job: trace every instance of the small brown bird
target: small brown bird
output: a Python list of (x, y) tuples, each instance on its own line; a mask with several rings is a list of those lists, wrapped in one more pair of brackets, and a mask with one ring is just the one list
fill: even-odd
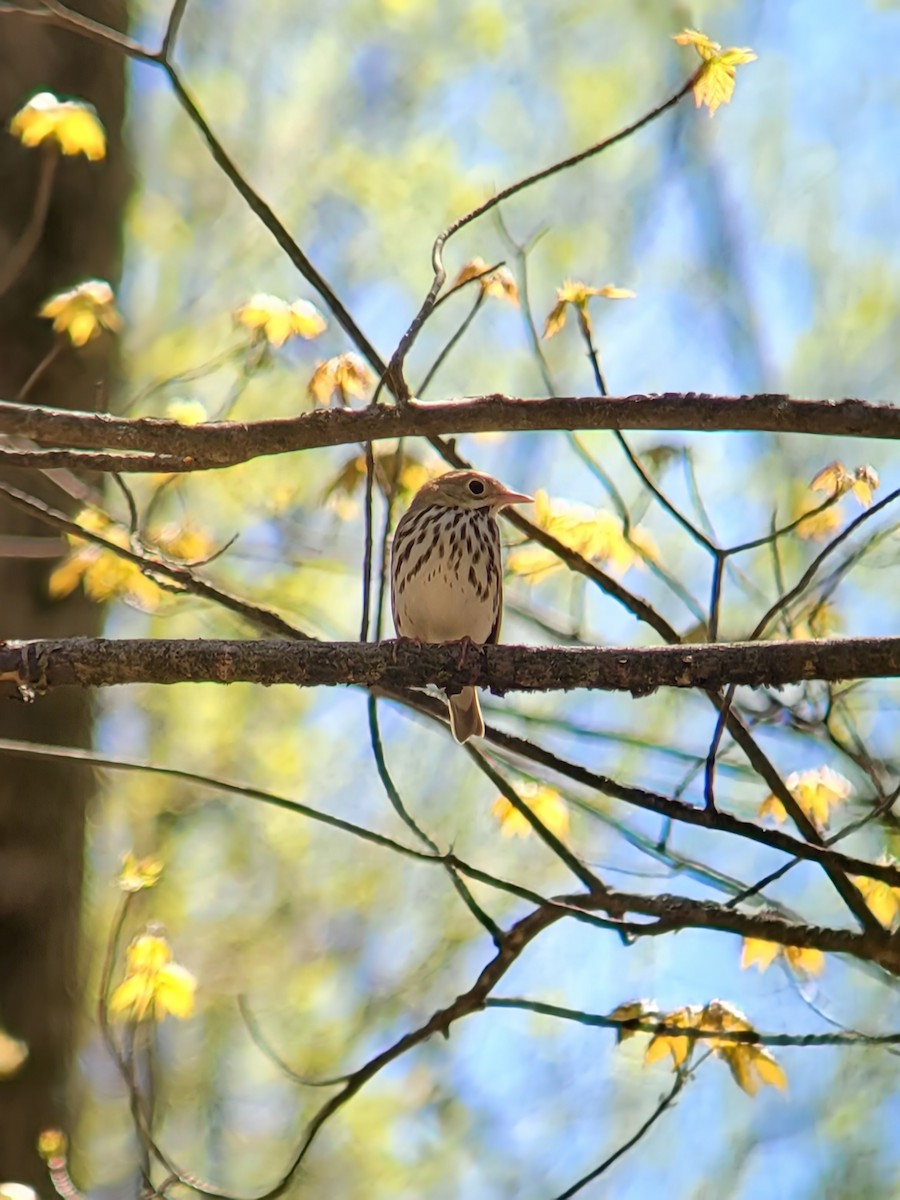
[[(511, 491), (497, 480), (474, 470), (451, 471), (423, 485), (397, 526), (392, 549), (391, 574), (391, 599), (395, 629), (399, 637), (430, 643), (456, 642), (495, 643), (498, 638), (502, 612), (502, 566), (497, 514), (504, 506), (531, 502), (532, 497)], [(459, 744), (485, 732), (476, 688), (468, 686), (448, 699), (452, 733)]]

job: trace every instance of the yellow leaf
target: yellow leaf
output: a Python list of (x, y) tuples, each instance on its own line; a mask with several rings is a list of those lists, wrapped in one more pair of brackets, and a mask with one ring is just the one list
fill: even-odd
[[(900, 888), (893, 887), (886, 882), (865, 877), (855, 877), (854, 882), (864, 898), (869, 909), (880, 923), (888, 929), (893, 930), (900, 919)], [(890, 856), (879, 856), (878, 862), (885, 865), (897, 865)]]
[(843, 494), (853, 486), (854, 479), (841, 462), (836, 460), (820, 470), (814, 477), (809, 485), (811, 490), (824, 492), (830, 496), (838, 496)]
[(825, 963), (825, 955), (817, 949), (786, 946), (782, 950), (790, 967), (796, 972), (812, 976), (818, 976), (824, 971)]
[(481, 281), (482, 290), (486, 296), (507, 301), (515, 307), (519, 307), (519, 294), (517, 282), (508, 268), (500, 266)]
[[(631, 567), (643, 565), (634, 547), (625, 537), (620, 520), (609, 513), (548, 498), (547, 493), (539, 489), (535, 496), (535, 524), (565, 545), (591, 561), (604, 563), (614, 573), (624, 575)], [(565, 563), (551, 550), (536, 543), (514, 547), (507, 560), (511, 573), (533, 580), (538, 580), (565, 568)], [(656, 552), (651, 538), (635, 530), (632, 534), (632, 543), (639, 543), (651, 557)]]
[(156, 1020), (161, 1020), (168, 1013), (180, 1019), (188, 1018), (193, 1013), (196, 981), (192, 974), (178, 964), (171, 963), (159, 972), (156, 990), (155, 1002)]
[[(641, 999), (622, 1003), (612, 1010), (608, 1015), (609, 1020), (625, 1022), (636, 1020), (659, 1020), (658, 1006), (652, 1001)], [(616, 1043), (620, 1043), (642, 1031), (621, 1027), (616, 1030)]]
[(113, 292), (109, 284), (101, 280), (88, 280), (67, 291), (55, 294), (44, 303), (38, 312), (40, 316), (53, 320), (53, 331), (67, 334), (74, 345), (80, 347), (101, 334), (103, 328), (114, 333), (122, 327), (122, 320), (115, 308)]
[(376, 383), (374, 373), (356, 353), (348, 352), (318, 364), (308, 385), (309, 394), (318, 404), (327, 405), (336, 393), (342, 406), (347, 406), (350, 397), (365, 399)]
[(766, 1048), (758, 1045), (733, 1043), (729, 1046), (720, 1048), (716, 1051), (726, 1062), (735, 1080), (744, 1092), (751, 1096), (756, 1094), (760, 1086), (765, 1085), (773, 1086), (783, 1091), (787, 1086), (787, 1078), (785, 1072)]
[(852, 786), (848, 780), (827, 766), (792, 774), (785, 780), (786, 786), (803, 810), (818, 827), (827, 825), (831, 810), (844, 804), (849, 798), (852, 792)]
[(878, 474), (872, 466), (863, 465), (856, 467), (854, 481), (851, 488), (859, 504), (864, 508), (868, 508), (872, 501), (874, 491), (878, 489), (880, 483)]
[(195, 562), (208, 558), (212, 550), (212, 543), (207, 534), (193, 526), (187, 525), (168, 524), (159, 530), (149, 535), (148, 540), (156, 544), (168, 558), (176, 559), (186, 562)]
[(740, 964), (741, 969), (744, 970), (755, 964), (761, 973), (766, 971), (777, 956), (781, 948), (777, 943), (754, 938), (744, 938), (743, 943)]
[(168, 1013), (181, 1019), (189, 1016), (193, 1010), (196, 981), (190, 973), (172, 961), (172, 950), (165, 938), (155, 934), (144, 934), (134, 940), (128, 950), (125, 978), (112, 994), (110, 1001), (110, 1012), (127, 1020), (139, 1022), (149, 1018), (160, 1022)]
[[(520, 786), (517, 790), (523, 802), (546, 827), (558, 837), (562, 837), (569, 831), (569, 816), (568, 809), (562, 797), (555, 789), (529, 782)], [(524, 837), (534, 831), (525, 817), (517, 811), (506, 797), (500, 795), (492, 805), (491, 814), (497, 819), (504, 837)]]
[(606, 285), (592, 292), (593, 294), (610, 299), (629, 299), (636, 298), (636, 293), (632, 290), (624, 288), (620, 288), (613, 285)]
[[(852, 786), (848, 780), (827, 766), (789, 775), (784, 784), (805, 814), (820, 828), (827, 825), (831, 810), (845, 804), (852, 794)], [(786, 820), (786, 813), (780, 801), (772, 794), (763, 801), (759, 811), (759, 817), (772, 816), (778, 823)]]
[(761, 972), (765, 972), (779, 954), (783, 956), (793, 971), (808, 975), (820, 975), (824, 969), (825, 958), (821, 951), (779, 944), (760, 939), (748, 938), (743, 941), (740, 969), (745, 969), (755, 964)]
[(106, 152), (106, 137), (104, 128), (92, 105), (80, 100), (60, 101), (53, 93), (45, 92), (36, 95), (14, 115), (10, 124), (10, 132), (21, 140), (24, 146), (35, 146), (46, 141), (56, 142), (64, 155), (72, 156), (82, 153), (91, 161), (103, 160)]
[[(796, 526), (795, 531), (798, 537), (806, 540), (825, 541), (840, 528), (843, 520), (843, 512), (839, 504), (834, 504), (806, 518)], [(801, 510), (795, 510), (793, 517), (799, 516)]]
[[(117, 555), (113, 550), (88, 542), (76, 535), (66, 535), (74, 550), (51, 573), (48, 589), (52, 598), (61, 598), (68, 594), (81, 582), (87, 595), (99, 603), (114, 598), (120, 598), (146, 611), (152, 611), (158, 606), (162, 593), (157, 584), (142, 571), (140, 565)], [(131, 536), (127, 530), (111, 522), (108, 517), (94, 509), (84, 509), (76, 519), (78, 524), (88, 531), (102, 534), (108, 541), (125, 549), (131, 548)]]
[[(660, 1033), (653, 1036), (648, 1046), (645, 1056), (645, 1064), (649, 1064), (670, 1054), (675, 1068), (682, 1066), (687, 1059), (692, 1048), (693, 1039), (673, 1033)], [(688, 1006), (679, 1010), (658, 1016), (660, 1023), (669, 1027), (694, 1029), (699, 1026), (703, 1011), (696, 1006)]]
[(735, 87), (735, 70), (737, 66), (754, 61), (757, 56), (750, 48), (733, 47), (723, 51), (721, 45), (698, 31), (687, 29), (673, 38), (679, 45), (692, 45), (705, 65), (692, 86), (696, 108), (706, 103), (712, 116), (721, 104), (730, 102)]
[(587, 333), (591, 332), (590, 319), (587, 306), (590, 298), (598, 296), (609, 299), (626, 299), (635, 297), (635, 293), (629, 290), (610, 285), (599, 288), (589, 286), (579, 281), (568, 280), (557, 291), (557, 301), (547, 318), (542, 337), (549, 340), (564, 327), (566, 319), (566, 305), (573, 305), (578, 312), (583, 326)]
[(117, 880), (119, 888), (125, 893), (134, 893), (155, 887), (161, 876), (163, 869), (163, 863), (157, 859), (150, 857), (138, 860), (132, 852), (128, 852), (124, 857), (122, 870)]
[(372, 371), (357, 354), (349, 352), (339, 355), (334, 361), (334, 383), (343, 405), (347, 404), (349, 397), (364, 399), (374, 386), (375, 377)]
[(85, 563), (80, 555), (72, 555), (63, 560), (51, 573), (48, 583), (48, 593), (52, 599), (63, 599), (75, 590), (82, 578), (85, 568)]
[(206, 422), (209, 416), (203, 404), (199, 400), (177, 399), (172, 401), (167, 405), (166, 412), (167, 417), (185, 426), (193, 426)]
[(502, 266), (488, 272), (488, 264), (480, 257), (475, 257), (467, 262), (460, 270), (450, 287), (455, 288), (477, 278), (483, 295), (506, 300), (518, 307), (519, 299), (517, 283), (508, 268)]
[[(713, 999), (701, 1010), (698, 1025), (706, 1030), (715, 1031), (740, 1032), (753, 1032), (753, 1027), (745, 1015), (733, 1005), (725, 1001)], [(729, 1046), (736, 1044), (726, 1039), (719, 1039), (713, 1036), (707, 1039), (708, 1045), (714, 1048), (724, 1045)]]
[(692, 45), (703, 60), (710, 61), (721, 49), (720, 44), (712, 41), (708, 36), (698, 31), (687, 28), (680, 33), (673, 36), (672, 40), (681, 45)]
[(488, 270), (488, 265), (482, 257), (476, 256), (464, 264), (452, 282), (451, 289), (455, 289), (472, 280), (484, 276)]
[(543, 339), (548, 340), (553, 337), (564, 327), (566, 319), (566, 303), (562, 301), (558, 301), (547, 317), (542, 335)]
[(267, 341), (269, 345), (278, 348), (293, 336), (299, 336), (307, 340), (313, 339), (323, 332), (326, 327), (325, 320), (313, 304), (304, 300), (297, 300), (290, 304), (286, 301), (270, 294), (256, 293), (246, 304), (235, 311), (234, 318), (237, 323), (249, 329)]

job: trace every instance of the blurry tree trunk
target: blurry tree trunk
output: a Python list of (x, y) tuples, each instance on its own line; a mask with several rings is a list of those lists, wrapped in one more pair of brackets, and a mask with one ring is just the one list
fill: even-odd
[[(82, 979), (78, 953), (85, 807), (92, 784), (87, 772), (9, 757), (0, 764), (0, 1027), (26, 1043), (29, 1058), (11, 1078), (0, 1078), (0, 1180), (20, 1180), (47, 1194), (47, 1176), (34, 1147), (41, 1128), (67, 1124), (67, 1075), (73, 1048)], [(10, 116), (37, 90), (85, 99), (94, 104), (110, 138), (106, 161), (90, 165), (83, 156), (60, 159), (44, 233), (26, 268), (0, 302), (0, 397), (13, 400), (55, 344), (49, 322), (35, 316), (40, 305), (51, 294), (92, 276), (115, 282), (120, 264), (122, 214), (128, 180), (121, 142), (126, 65), (120, 52), (21, 16), (5, 16), (0, 25), (0, 265), (6, 260), (32, 212), (42, 151), (25, 148), (7, 132)], [(103, 612), (78, 594), (62, 602), (48, 598), (47, 581), (52, 559), (0, 557), (0, 638), (97, 633)], [(61, 692), (27, 705), (14, 695), (0, 693), (0, 736), (87, 746), (91, 732), (91, 703), (87, 693)], [(28, 393), (29, 402), (87, 409), (104, 405), (113, 352), (107, 335), (78, 353), (64, 347)], [(125, 28), (126, 0), (82, 0), (71, 6), (101, 22)], [(0, 511), (0, 544), (11, 535), (47, 537), (47, 529), (4, 507)], [(17, 474), (13, 481), (66, 508), (74, 504), (50, 480)]]

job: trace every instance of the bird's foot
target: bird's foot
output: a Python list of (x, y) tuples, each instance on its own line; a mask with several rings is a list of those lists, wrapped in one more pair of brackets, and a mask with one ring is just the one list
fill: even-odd
[(470, 651), (480, 649), (479, 644), (474, 642), (471, 637), (466, 636), (453, 643), (449, 643), (449, 645), (455, 645), (458, 651), (457, 666), (461, 669), (466, 666)]
[(425, 644), (421, 639), (401, 635), (394, 639), (392, 649), (392, 662), (396, 665), (398, 651), (401, 645), (412, 646), (420, 648)]

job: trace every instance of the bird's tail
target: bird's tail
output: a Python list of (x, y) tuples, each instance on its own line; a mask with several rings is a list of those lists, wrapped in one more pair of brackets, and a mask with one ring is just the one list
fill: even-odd
[(464, 743), (473, 736), (483, 737), (485, 730), (484, 722), (479, 703), (477, 689), (467, 685), (458, 694), (448, 697), (451, 728), (455, 740), (459, 743)]

